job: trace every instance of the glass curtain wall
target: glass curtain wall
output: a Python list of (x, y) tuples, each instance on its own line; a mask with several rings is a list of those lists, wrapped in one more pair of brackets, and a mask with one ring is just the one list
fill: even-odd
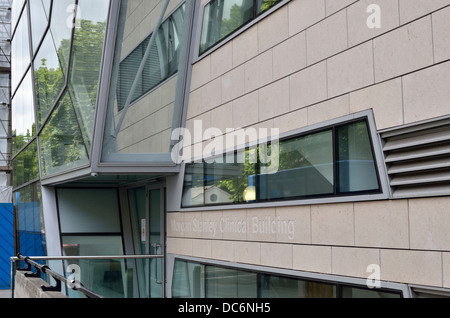
[[(39, 254), (45, 254), (45, 248), (43, 222), (38, 222), (41, 209), (40, 196), (40, 179), (85, 166), (89, 163), (93, 131), (93, 123), (97, 102), (97, 95), (110, 0), (14, 0), (12, 4), (11, 77), (12, 130), (13, 134), (12, 147), (13, 155), (12, 160), (13, 172), (14, 202), (18, 209), (19, 232), (23, 235), (27, 234), (38, 236), (29, 242), (37, 242)], [(32, 248), (25, 247), (24, 255), (33, 255)]]
[(84, 0), (37, 0), (35, 1), (14, 1), (12, 15), (15, 28), (12, 43), (12, 67), (13, 149), (15, 155), (29, 143), (36, 139), (41, 155), (41, 177), (45, 177), (86, 165), (89, 161), (93, 132), (93, 126), (106, 26), (109, 9), (109, 1), (105, 0), (90, 1)]
[(170, 156), (172, 131), (180, 125), (180, 106), (177, 100), (177, 88), (183, 79), (179, 70), (180, 57), (186, 57), (188, 53), (187, 42), (189, 35), (185, 31), (189, 22), (187, 10), (192, 5), (181, 1), (170, 1), (161, 25), (154, 36), (154, 43), (150, 46), (154, 30), (157, 25), (165, 0), (151, 2), (150, 3), (134, 0), (126, 0), (121, 2), (121, 7), (118, 31), (104, 135), (102, 156), (101, 161), (107, 163), (115, 162), (120, 163), (135, 162), (174, 165)]

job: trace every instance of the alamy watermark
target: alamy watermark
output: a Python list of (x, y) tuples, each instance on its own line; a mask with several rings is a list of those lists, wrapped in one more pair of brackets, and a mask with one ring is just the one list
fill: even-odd
[(380, 265), (376, 264), (370, 264), (367, 268), (366, 273), (370, 274), (366, 280), (366, 284), (369, 289), (372, 289), (381, 288), (381, 269)]
[(380, 29), (381, 27), (381, 7), (377, 4), (370, 4), (367, 8), (367, 13), (371, 13), (367, 19), (367, 27), (370, 29)]
[[(201, 160), (207, 163), (226, 163), (231, 164), (236, 163), (243, 164), (247, 163), (254, 164), (259, 163), (262, 174), (274, 174), (278, 172), (280, 161), (279, 155), (280, 151), (279, 134), (281, 129), (275, 128), (258, 128), (250, 127), (245, 129), (239, 128), (237, 129), (227, 128), (225, 132), (218, 128), (212, 127), (204, 130), (202, 120), (195, 120), (193, 132), (185, 128), (177, 128), (172, 133), (171, 140), (178, 143), (173, 147), (171, 155), (174, 163), (179, 164), (183, 162), (190, 163)], [(238, 147), (249, 143), (250, 142), (256, 142), (258, 147), (252, 147), (248, 154), (248, 158), (242, 151), (235, 159), (235, 156), (220, 156), (225, 151), (231, 151), (238, 150)]]
[(66, 7), (66, 13), (68, 13), (69, 14), (66, 20), (66, 24), (67, 28), (71, 29), (76, 28), (80, 28), (81, 26), (81, 19), (82, 11), (80, 6), (75, 4), (71, 4)]
[(74, 264), (70, 264), (67, 268), (66, 270), (68, 283), (68, 287), (75, 290), (80, 288), (81, 286), (81, 269), (79, 265)]

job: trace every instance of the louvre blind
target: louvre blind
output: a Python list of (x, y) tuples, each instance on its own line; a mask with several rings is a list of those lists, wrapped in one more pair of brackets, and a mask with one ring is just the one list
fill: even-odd
[(384, 142), (384, 152), (394, 198), (426, 197), (448, 195), (450, 194), (450, 118), (412, 126), (387, 132), (382, 134)]
[[(144, 71), (138, 80), (138, 84), (131, 100), (131, 103), (153, 89), (178, 71), (180, 40), (182, 36), (182, 27), (184, 20), (184, 4), (165, 21), (161, 25), (144, 66)], [(151, 34), (131, 53), (120, 63), (119, 70), (119, 75), (117, 87), (117, 103), (118, 111), (122, 111), (125, 106), (127, 100), (144, 56), (150, 41)]]

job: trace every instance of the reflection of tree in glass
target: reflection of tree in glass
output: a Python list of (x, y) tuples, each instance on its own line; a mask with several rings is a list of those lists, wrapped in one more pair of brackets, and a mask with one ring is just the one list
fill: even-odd
[[(87, 160), (92, 136), (99, 78), (101, 64), (106, 23), (100, 22), (95, 24), (90, 21), (82, 20), (79, 28), (75, 29), (72, 47), (72, 57), (69, 70), (69, 84), (68, 88), (41, 134), (41, 147), (44, 173), (48, 173), (58, 167), (70, 168), (76, 166), (80, 160)], [(44, 120), (53, 106), (48, 97), (50, 94), (55, 101), (65, 83), (65, 77), (60, 67), (56, 69), (47, 69), (44, 59), (40, 68), (36, 71), (35, 76), (40, 85), (37, 85), (37, 92), (38, 114), (40, 121)], [(63, 64), (71, 45), (69, 39), (63, 39), (58, 50), (58, 57)]]
[(44, 173), (49, 173), (49, 171), (62, 166), (69, 168), (76, 165), (77, 161), (87, 158), (87, 154), (77, 123), (69, 95), (67, 94), (59, 104), (51, 119), (41, 134), (41, 149)]
[[(224, 38), (245, 24), (254, 17), (255, 13), (250, 13), (246, 12), (245, 5), (245, 0), (244, 0), (242, 5), (238, 5), (237, 3), (232, 6), (230, 10), (230, 19), (222, 19), (220, 39)], [(259, 7), (259, 12), (256, 13), (256, 16), (266, 11), (281, 1), (279, 0), (258, 0)]]
[[(236, 168), (240, 173), (240, 175), (227, 176), (223, 176), (224, 179), (219, 181), (217, 185), (219, 188), (225, 191), (230, 194), (229, 200), (234, 203), (240, 203), (244, 202), (244, 192), (249, 185), (249, 181), (250, 177), (256, 175), (257, 164), (251, 162), (255, 160), (250, 160), (251, 157), (255, 155), (256, 150), (252, 149), (253, 150), (245, 150), (245, 163), (238, 163), (234, 164)], [(224, 165), (230, 165), (225, 163)]]
[(69, 87), (73, 100), (75, 110), (84, 139), (88, 148), (90, 148), (91, 139), (93, 131), (95, 108), (96, 108), (99, 79), (102, 58), (104, 38), (106, 23), (104, 22), (93, 23), (87, 20), (81, 20), (81, 27), (76, 29), (74, 36), (71, 65), (70, 66)]
[(242, 5), (235, 4), (231, 7), (230, 12), (230, 18), (228, 19), (223, 19), (222, 21), (220, 39), (224, 38), (241, 26), (241, 25), (245, 22), (243, 21), (244, 13), (242, 9)]
[(38, 178), (39, 176), (38, 154), (37, 151), (36, 142), (33, 142), (24, 150), (13, 160), (13, 186), (17, 187), (30, 181)]
[(273, 6), (280, 2), (280, 0), (263, 0), (263, 1), (260, 8), (260, 13), (262, 13), (266, 11), (272, 7)]
[[(267, 154), (274, 161), (267, 164), (271, 165), (278, 161), (278, 171), (282, 171), (291, 169), (307, 167), (312, 167), (313, 165), (308, 158), (312, 157), (310, 152), (322, 154), (322, 150), (327, 152), (328, 147), (325, 147), (329, 140), (329, 134), (312, 134), (300, 137), (280, 143), (277, 153), (272, 153), (272, 144), (267, 145)], [(234, 203), (240, 203), (244, 202), (243, 194), (246, 189), (251, 184), (250, 179), (253, 178), (253, 186), (257, 186), (256, 175), (261, 173), (260, 168), (261, 160), (259, 159), (257, 164), (251, 163), (250, 157), (254, 155), (246, 151), (245, 163), (239, 165), (240, 175), (227, 176), (223, 176), (223, 180), (218, 181), (218, 187), (230, 194), (230, 200)], [(265, 152), (258, 147), (255, 153), (260, 155)], [(301, 147), (301, 145), (309, 145), (315, 145), (315, 147)], [(322, 159), (326, 160), (326, 154), (324, 154)]]
[(38, 113), (38, 118), (39, 124), (42, 124), (48, 114), (55, 103), (58, 96), (65, 83), (65, 79), (60, 67), (56, 68), (48, 68), (46, 64), (47, 60), (42, 58), (40, 67), (37, 69), (35, 69), (35, 76), (36, 101)]

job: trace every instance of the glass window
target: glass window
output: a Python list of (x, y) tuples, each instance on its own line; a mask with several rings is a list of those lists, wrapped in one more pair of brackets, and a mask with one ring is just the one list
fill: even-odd
[(182, 198), (182, 206), (200, 206), (204, 205), (204, 167), (203, 162), (199, 164), (195, 164), (187, 165), (186, 167), (184, 183), (184, 188)]
[(65, 84), (65, 79), (60, 66), (58, 57), (50, 33), (47, 34), (38, 52), (34, 61), (34, 72), (37, 110), (38, 114), (38, 123), (40, 127), (43, 124), (57, 100), (60, 93)]
[(71, 41), (73, 28), (71, 27), (70, 22), (68, 25), (69, 13), (67, 13), (67, 9), (75, 6), (75, 0), (60, 0), (56, 1), (53, 1), (52, 10), (52, 16), (50, 28), (51, 34), (52, 34), (56, 49), (64, 74), (67, 74), (68, 65), (71, 46)]
[(265, 273), (229, 268), (216, 265), (209, 265), (176, 259), (174, 266), (172, 285), (172, 297), (177, 298), (260, 298), (266, 299), (277, 298), (399, 298), (403, 297), (400, 291), (377, 289), (371, 290), (364, 286), (356, 287), (345, 286), (339, 283), (325, 282)]
[[(73, 43), (72, 54), (70, 66), (69, 89), (71, 93), (73, 104), (79, 123), (82, 135), (85, 141), (88, 152), (90, 152), (96, 108), (101, 66), (109, 5), (109, 0), (95, 0), (97, 1), (80, 0), (78, 3), (79, 16), (81, 19), (75, 29)], [(68, 36), (61, 35), (64, 40)]]
[(29, 70), (27, 74), (12, 101), (12, 132), (13, 137), (12, 142), (13, 154), (15, 154), (27, 144), (36, 135), (35, 115), (31, 71)]
[(12, 4), (11, 13), (11, 23), (12, 29), (14, 29), (18, 21), (24, 5), (25, 1), (26, 0), (13, 0), (11, 6)]
[(100, 256), (104, 255), (109, 256), (118, 256), (123, 254), (123, 250), (122, 237), (120, 236), (109, 235), (105, 236), (97, 235), (88, 236), (84, 235), (76, 236), (67, 236), (63, 235), (62, 239), (64, 255), (67, 256)]
[(339, 156), (337, 165), (339, 178), (338, 191), (341, 193), (376, 190), (379, 188), (378, 176), (369, 134), (367, 126), (365, 121), (360, 121), (352, 124), (343, 126), (338, 128), (337, 147)]
[(42, 167), (42, 172), (44, 176), (60, 172), (64, 170), (81, 166), (89, 162), (88, 156), (88, 152), (84, 143), (69, 94), (66, 92), (48, 122), (42, 131), (40, 136)]
[(16, 205), (19, 236), (20, 253), (29, 256), (42, 256), (46, 255), (46, 248), (44, 223), (43, 223), (41, 190), (40, 183), (34, 183), (14, 192), (13, 199), (15, 207)]
[[(214, 159), (205, 159), (203, 163), (188, 164), (186, 166), (182, 205), (184, 207), (220, 204), (235, 204), (239, 203), (302, 199), (366, 193), (368, 194), (379, 193), (381, 189), (372, 145), (366, 120), (361, 120), (356, 122), (328, 128), (323, 130), (282, 140), (277, 144), (261, 145), (257, 148), (240, 153), (230, 154)], [(271, 167), (267, 168), (269, 162)]]
[(251, 149), (244, 152), (226, 155), (219, 158), (218, 162), (214, 162), (209, 164), (205, 164), (204, 204), (208, 205), (232, 203), (240, 203), (247, 202), (245, 197), (249, 188), (254, 186), (253, 180), (256, 173), (256, 149)]
[(37, 146), (36, 141), (33, 141), (21, 152), (13, 159), (13, 186), (18, 187), (29, 182), (39, 178), (39, 168)]
[(65, 234), (70, 233), (121, 233), (120, 216), (118, 194), (115, 189), (58, 189), (57, 191), (61, 233)]
[(353, 287), (343, 286), (342, 289), (342, 297), (345, 298), (366, 298), (364, 299), (373, 298), (401, 298), (401, 294), (400, 293), (383, 291), (375, 289), (366, 289)]
[(255, 18), (262, 13), (281, 1), (277, 0), (213, 0), (206, 5), (204, 9), (203, 25), (200, 48), (200, 54), (201, 54)]
[(205, 284), (206, 298), (257, 298), (257, 274), (249, 272), (212, 266), (206, 266), (205, 275)]
[[(185, 9), (185, 5), (182, 5), (179, 9), (174, 12), (167, 20), (163, 22), (159, 29), (153, 45), (150, 49), (150, 53), (141, 77), (140, 77), (132, 99), (134, 101), (154, 88), (177, 72), (181, 45), (181, 40), (183, 33)], [(117, 96), (117, 105), (119, 112), (123, 109), (130, 93), (132, 85), (135, 79), (151, 38), (151, 34), (120, 63), (119, 72)]]
[[(85, 287), (101, 295), (106, 298), (115, 298), (120, 299), (125, 297), (129, 291), (127, 288), (133, 288), (133, 274), (132, 269), (126, 267), (126, 262), (122, 259), (108, 259), (94, 260), (65, 261), (65, 266), (74, 265), (79, 266), (80, 280)], [(88, 236), (84, 235), (78, 236), (62, 236), (63, 256), (118, 256), (123, 255), (123, 245), (121, 236), (107, 235), (109, 236), (96, 235)], [(70, 298), (76, 298), (81, 297), (76, 291), (68, 290)]]
[(285, 277), (269, 275), (261, 275), (261, 297), (264, 298), (336, 298), (336, 286), (331, 284), (325, 284), (317, 282), (307, 281)]
[(11, 87), (13, 94), (17, 88), (29, 65), (31, 60), (30, 53), (29, 39), (28, 26), (28, 15), (27, 10), (24, 10), (15, 32), (11, 48), (13, 57), (11, 64), (11, 74), (12, 80)]
[(333, 138), (332, 129), (322, 132), (308, 135), (280, 142), (279, 163), (279, 170), (274, 174), (262, 174), (258, 176), (258, 196), (259, 200), (267, 200), (311, 196), (318, 195), (333, 194), (334, 190), (333, 155)]
[(30, 1), (29, 0), (30, 10), (31, 32), (33, 53), (35, 52), (47, 28), (48, 22), (47, 15), (44, 9), (42, 2), (39, 0), (34, 0)]
[[(173, 130), (180, 127), (181, 106), (176, 97), (177, 89), (185, 89), (179, 83), (181, 75), (185, 76), (186, 72), (179, 72), (179, 66), (180, 56), (188, 54), (188, 47), (184, 31), (188, 23), (186, 19), (186, 7), (190, 7), (193, 2), (177, 2), (180, 3), (162, 23), (154, 38), (153, 46), (149, 47), (150, 40), (152, 35), (131, 32), (135, 27), (134, 15), (128, 15), (130, 2), (122, 2), (121, 6), (111, 81), (111, 89), (106, 118), (102, 154), (102, 162), (115, 162), (121, 164), (128, 162), (138, 162), (143, 165), (152, 165), (159, 164), (167, 166), (174, 166), (170, 152), (173, 145), (171, 138)], [(158, 15), (149, 14), (145, 23), (149, 25), (150, 30), (154, 29)], [(143, 60), (148, 48), (148, 59)], [(135, 90), (131, 91), (132, 85), (136, 83)], [(142, 75), (137, 71), (142, 68)], [(143, 9), (147, 8), (142, 4)]]
[(172, 298), (205, 298), (204, 277), (205, 265), (195, 263), (178, 260), (175, 261), (174, 268), (172, 288)]

